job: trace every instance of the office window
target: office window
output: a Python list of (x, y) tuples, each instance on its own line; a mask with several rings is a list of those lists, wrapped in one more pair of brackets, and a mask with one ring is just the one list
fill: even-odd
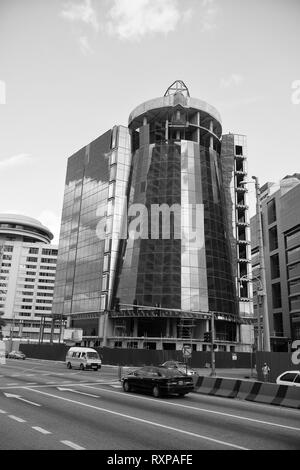
[(5, 245), (3, 249), (4, 252), (13, 252), (13, 246), (7, 245)]
[(272, 199), (272, 200), (268, 202), (267, 206), (268, 220), (268, 224), (270, 224), (276, 221), (276, 203), (275, 199)]
[(113, 198), (115, 195), (115, 187), (116, 183), (114, 182), (113, 182), (109, 184), (109, 187), (108, 198)]
[(272, 285), (272, 296), (273, 308), (281, 308), (282, 304), (281, 295), (281, 288), (280, 283), (277, 283)]
[(291, 263), (300, 261), (300, 246), (298, 247), (297, 247), (288, 251), (287, 254), (287, 263), (289, 264)]
[(291, 278), (300, 276), (300, 262), (299, 262), (287, 267), (288, 268), (288, 277)]
[(243, 147), (238, 145), (236, 145), (235, 148), (235, 154), (238, 155), (242, 156), (243, 154)]
[(116, 178), (117, 169), (117, 165), (112, 165), (110, 169), (110, 175), (109, 180), (110, 182), (115, 180)]
[(271, 275), (271, 279), (274, 279), (280, 277), (280, 271), (279, 260), (279, 256), (280, 255), (276, 254), (270, 257)]
[(57, 256), (58, 252), (58, 250), (54, 249), (43, 249), (42, 252), (43, 255)]
[(298, 279), (294, 279), (296, 280), (289, 281), (289, 295), (298, 294), (300, 294), (300, 278)]
[(38, 260), (38, 258), (36, 257), (27, 257), (26, 260), (28, 262), (37, 262)]
[(276, 250), (278, 247), (278, 242), (277, 225), (269, 230), (269, 247), (270, 251)]
[(39, 249), (34, 247), (31, 247), (29, 250), (29, 254), (37, 254), (39, 253)]
[(300, 295), (297, 296), (293, 297), (292, 297), (289, 302), (290, 304), (290, 311), (299, 311), (300, 309)]
[(300, 245), (300, 229), (298, 229), (298, 230), (292, 233), (286, 235), (285, 240), (286, 238), (286, 248), (288, 249), (296, 245)]
[(282, 312), (281, 312), (273, 314), (273, 318), (274, 330), (275, 336), (283, 336), (283, 323)]

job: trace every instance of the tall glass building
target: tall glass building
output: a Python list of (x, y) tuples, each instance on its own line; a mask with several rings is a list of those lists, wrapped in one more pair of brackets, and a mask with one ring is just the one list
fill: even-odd
[(210, 330), (210, 314), (215, 312), (216, 340), (220, 350), (242, 350), (248, 347), (241, 336), (239, 298), (237, 291), (236, 246), (232, 239), (232, 227), (224, 176), (225, 171), (221, 161), (222, 135), (221, 119), (217, 110), (206, 102), (190, 97), (189, 91), (183, 82), (178, 81), (169, 87), (164, 96), (142, 103), (130, 113), (128, 128), (119, 126), (109, 131), (71, 157), (68, 163), (60, 240), (54, 305), (55, 313), (69, 315), (69, 325), (83, 328), (85, 343), (114, 347), (160, 349), (180, 349), (186, 340), (197, 350), (208, 350), (209, 346), (204, 340), (204, 333)]

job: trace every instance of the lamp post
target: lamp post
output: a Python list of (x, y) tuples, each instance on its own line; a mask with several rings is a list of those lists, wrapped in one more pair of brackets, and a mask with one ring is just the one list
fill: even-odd
[(267, 307), (266, 286), (265, 263), (264, 258), (263, 235), (262, 222), (261, 215), (260, 192), (260, 187), (258, 178), (256, 176), (252, 176), (253, 182), (249, 181), (241, 181), (240, 184), (255, 183), (256, 207), (256, 212), (258, 219), (258, 239), (259, 249), (260, 271), (260, 275), (261, 289), (260, 294), (262, 307), (263, 323), (263, 331), (264, 335), (263, 348), (264, 351), (269, 352), (271, 351), (270, 344), (270, 333), (268, 312)]

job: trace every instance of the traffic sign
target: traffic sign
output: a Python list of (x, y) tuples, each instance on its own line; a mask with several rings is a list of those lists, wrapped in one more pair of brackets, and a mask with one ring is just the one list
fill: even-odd
[(192, 353), (192, 346), (190, 345), (183, 345), (182, 352), (184, 357), (191, 357)]

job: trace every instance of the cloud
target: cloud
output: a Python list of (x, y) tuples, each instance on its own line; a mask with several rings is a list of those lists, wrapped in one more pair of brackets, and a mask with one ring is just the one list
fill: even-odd
[(85, 55), (91, 55), (93, 52), (93, 50), (91, 46), (87, 37), (85, 36), (81, 36), (79, 37), (79, 41), (80, 51)]
[(230, 88), (230, 87), (239, 85), (244, 79), (240, 74), (232, 73), (229, 77), (225, 78), (222, 78), (220, 81), (220, 86), (223, 90), (224, 89)]
[(66, 3), (63, 10), (61, 11), (60, 16), (66, 20), (72, 22), (80, 22), (90, 26), (94, 29), (95, 32), (98, 32), (99, 28), (99, 24), (95, 10), (92, 5), (92, 0), (85, 0), (78, 3), (70, 2)]
[(32, 157), (28, 154), (24, 153), (20, 153), (22, 154), (15, 155), (11, 157), (5, 159), (1, 161), (0, 159), (0, 169), (15, 168), (13, 167), (24, 165), (31, 162), (32, 161)]
[(112, 0), (113, 4), (107, 14), (108, 21), (106, 26), (106, 30), (109, 34), (114, 35), (123, 40), (137, 40), (148, 34), (158, 33), (167, 34), (175, 30), (179, 23), (187, 21), (192, 17), (190, 8), (183, 13), (179, 9), (178, 0)]
[(201, 10), (200, 27), (201, 31), (203, 32), (210, 31), (216, 28), (217, 24), (216, 21), (216, 17), (219, 11), (219, 9), (216, 5), (215, 0), (202, 0)]
[(6, 104), (6, 83), (4, 81), (0, 80), (0, 104)]
[(57, 244), (58, 244), (59, 239), (59, 235), (61, 222), (61, 218), (54, 212), (50, 210), (46, 209), (40, 213), (38, 217), (36, 217), (42, 224), (51, 230), (54, 236), (52, 243)]

